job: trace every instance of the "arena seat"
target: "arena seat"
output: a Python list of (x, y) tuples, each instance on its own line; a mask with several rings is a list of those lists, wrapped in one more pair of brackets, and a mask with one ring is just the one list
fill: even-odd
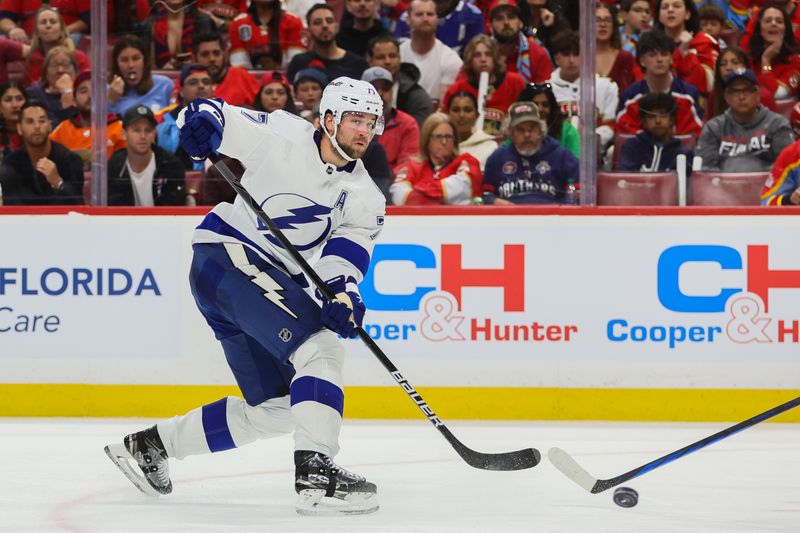
[(6, 65), (8, 76), (8, 81), (13, 81), (22, 82), (25, 72), (25, 61), (13, 61), (15, 62), (10, 62)]
[(613, 152), (612, 161), (612, 170), (618, 170), (619, 161), (621, 150), (622, 145), (629, 139), (634, 138), (637, 134), (629, 133), (616, 133), (614, 140)]
[(202, 205), (204, 189), (204, 173), (201, 171), (186, 171), (185, 176), (185, 184), (187, 195), (193, 197), (196, 205)]
[(92, 171), (84, 171), (83, 191), (84, 203), (87, 205), (91, 205), (92, 197)]
[(729, 173), (709, 171), (700, 171), (693, 173), (689, 179), (688, 200), (688, 205), (719, 206), (747, 206), (760, 205), (761, 194), (769, 172), (757, 172)]
[(647, 206), (673, 206), (678, 204), (678, 177), (676, 172), (652, 173), (618, 172), (597, 172), (597, 205), (624, 205)]

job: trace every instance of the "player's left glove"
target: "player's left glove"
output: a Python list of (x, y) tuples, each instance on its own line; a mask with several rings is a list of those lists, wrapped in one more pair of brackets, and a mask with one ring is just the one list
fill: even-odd
[(198, 99), (193, 101), (181, 111), (176, 123), (179, 128), (179, 137), (180, 143), (186, 152), (195, 159), (205, 159), (221, 145), (224, 126), (224, 119), (221, 108), (222, 102), (216, 99)]
[[(325, 282), (336, 296), (335, 300), (322, 302), (321, 319), (324, 326), (345, 338), (353, 338), (357, 337), (356, 328), (362, 325), (366, 309), (361, 299), (355, 279), (351, 277), (346, 278), (341, 275)], [(321, 294), (317, 290), (317, 297), (321, 299)]]

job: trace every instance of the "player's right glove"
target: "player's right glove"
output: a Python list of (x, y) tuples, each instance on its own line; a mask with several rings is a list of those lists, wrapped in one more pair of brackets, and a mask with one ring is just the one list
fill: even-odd
[[(326, 282), (328, 286), (336, 296), (335, 300), (323, 302), (321, 313), (321, 320), (324, 326), (345, 338), (353, 338), (357, 337), (356, 328), (362, 325), (365, 312), (365, 307), (362, 301), (354, 278), (340, 275)], [(317, 297), (321, 296), (317, 290)]]
[(222, 101), (215, 99), (195, 99), (180, 112), (177, 122), (179, 129), (179, 137), (180, 143), (186, 152), (195, 159), (204, 159), (219, 148), (222, 141), (224, 126), (224, 117), (221, 109)]

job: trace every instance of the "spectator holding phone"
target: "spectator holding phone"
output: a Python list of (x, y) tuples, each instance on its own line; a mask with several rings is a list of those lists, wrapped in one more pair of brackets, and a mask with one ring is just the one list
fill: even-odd
[(196, 34), (209, 32), (217, 29), (209, 15), (197, 9), (197, 2), (190, 2), (186, 3), (182, 0), (164, 0), (165, 10), (155, 16), (152, 26), (152, 39), (153, 55), (157, 69), (178, 70), (191, 61), (194, 45), (194, 38)]

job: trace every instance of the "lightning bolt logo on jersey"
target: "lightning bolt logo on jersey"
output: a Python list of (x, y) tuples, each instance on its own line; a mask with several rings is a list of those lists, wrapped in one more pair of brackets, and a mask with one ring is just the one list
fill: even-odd
[[(267, 120), (257, 122), (246, 116), (240, 108), (223, 104), (218, 110), (224, 118), (225, 130), (218, 152), (241, 160), (246, 170), (241, 182), (307, 261), (319, 257), (314, 267), (324, 280), (340, 275), (351, 276), (360, 282), (368, 269), (375, 236), (381, 231), (385, 207), (384, 196), (373, 182), (360, 159), (336, 169), (322, 160), (319, 150), (322, 133), (305, 120), (282, 111), (270, 113)], [(309, 284), (297, 266), (279, 242), (248, 208), (242, 199), (237, 197), (233, 204), (223, 203), (218, 205), (207, 215), (194, 234), (193, 243), (236, 243), (248, 246), (266, 260), (288, 274), (303, 287)]]
[[(267, 198), (261, 205), (264, 210), (273, 214), (272, 219), (275, 224), (289, 239), (299, 251), (315, 248), (329, 236), (332, 226), (331, 213), (332, 209), (315, 203), (311, 200), (300, 195), (289, 193), (280, 193)], [(257, 222), (259, 231), (263, 232), (266, 239), (277, 247), (283, 248), (278, 239), (271, 235), (267, 226), (259, 219)], [(279, 214), (283, 212), (287, 214)]]

